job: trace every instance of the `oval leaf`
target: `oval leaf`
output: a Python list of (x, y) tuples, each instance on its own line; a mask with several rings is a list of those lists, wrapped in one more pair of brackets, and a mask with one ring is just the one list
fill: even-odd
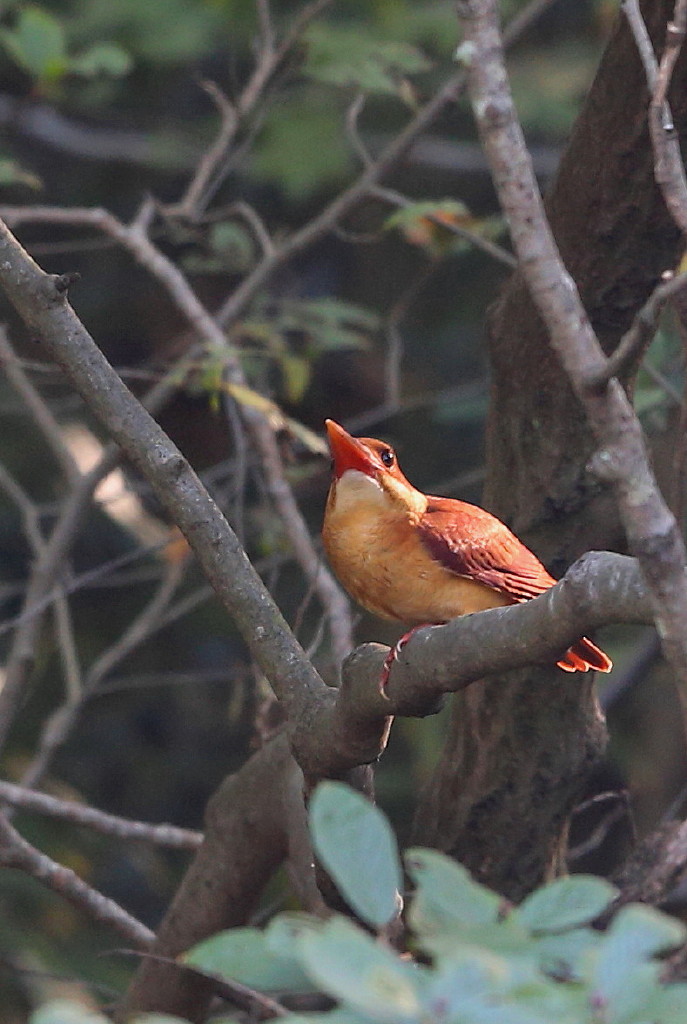
[(378, 944), (368, 935), (345, 918), (336, 915), (320, 931), (305, 933), (299, 940), (300, 953), (308, 974), (329, 994), (341, 1001), (342, 1005), (361, 1011), (374, 1019), (380, 1019), (391, 1024), (418, 1019), (421, 1010), (420, 989), (422, 978), (421, 970), (406, 963), (388, 949)]
[(276, 954), (266, 941), (266, 937), (261, 931), (251, 928), (238, 928), (222, 932), (196, 945), (181, 958), (183, 962), (204, 972), (229, 980), (237, 981), (251, 988), (267, 991), (283, 990), (296, 991), (312, 991), (312, 985), (296, 961), (292, 958)]
[(411, 924), (421, 934), (449, 930), (456, 925), (463, 926), (489, 925), (497, 922), (503, 901), (500, 896), (473, 880), (470, 874), (463, 866), (437, 851), (418, 848), (407, 851), (405, 858), (406, 867), (417, 887), (410, 914)]
[(603, 879), (589, 875), (578, 875), (569, 877), (560, 878), (536, 890), (523, 901), (518, 910), (518, 918), (532, 933), (558, 932), (587, 923), (602, 913), (618, 893), (616, 887)]
[(310, 804), (310, 825), (315, 851), (351, 908), (366, 922), (376, 927), (382, 927), (395, 917), (401, 906), (399, 891), (402, 883), (401, 867), (395, 838), (386, 817), (365, 798), (344, 784), (335, 782), (323, 782), (316, 790)]

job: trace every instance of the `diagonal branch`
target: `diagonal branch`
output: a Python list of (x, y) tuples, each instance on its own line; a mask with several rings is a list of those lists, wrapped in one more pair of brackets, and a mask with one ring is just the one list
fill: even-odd
[(67, 302), (61, 279), (44, 273), (5, 227), (0, 225), (0, 281), (9, 298), (30, 330), (40, 338), (94, 413), (116, 441), (149, 480), (160, 501), (182, 530), (221, 600), (236, 623), (256, 661), (289, 711), (297, 713), (307, 699), (321, 696), (327, 689), (306, 657), (248, 559), (231, 528), (182, 455), (122, 382), (95, 344)]
[(147, 949), (154, 939), (154, 934), (112, 900), (92, 888), (75, 874), (73, 870), (55, 862), (29, 844), (13, 827), (4, 815), (0, 814), (0, 864), (5, 867), (23, 871), (62, 896), (94, 920), (114, 928), (120, 935), (140, 948)]
[[(104, 209), (39, 207), (0, 208), (0, 213), (11, 226), (17, 223), (42, 223), (78, 224), (96, 228), (114, 239), (161, 284), (203, 344), (209, 345), (221, 354), (227, 378), (232, 383), (245, 388), (247, 382), (236, 352), (228, 345), (225, 333), (201, 302), (180, 270), (149, 240), (146, 222), (138, 218), (128, 226)], [(243, 411), (249, 433), (261, 457), (272, 495), (278, 497), (277, 505), (297, 561), (317, 592), (328, 616), (335, 659), (339, 662), (352, 647), (352, 619), (348, 599), (318, 555), (288, 482), (281, 459), (275, 452), (274, 428), (267, 417), (256, 408), (246, 407)], [(158, 407), (182, 377), (198, 351), (195, 346), (178, 367), (174, 367), (152, 391), (147, 406)], [(265, 254), (263, 263), (271, 258), (271, 250)]]
[(600, 446), (594, 470), (612, 485), (632, 553), (638, 558), (647, 586), (664, 651), (674, 670), (687, 720), (687, 584), (684, 573), (685, 549), (678, 527), (659, 491), (650, 468), (640, 424), (620, 384), (612, 379), (602, 394), (588, 389), (587, 380), (604, 372), (605, 357), (584, 310), (574, 283), (564, 267), (547, 221), (509, 87), (505, 67), (496, 3), (491, 0), (467, 0), (460, 8), (465, 15), (466, 37), (460, 52), (468, 64), (468, 82), (474, 113), (502, 207), (511, 228), (512, 241), (535, 304), (547, 327), (552, 344), (583, 407)]

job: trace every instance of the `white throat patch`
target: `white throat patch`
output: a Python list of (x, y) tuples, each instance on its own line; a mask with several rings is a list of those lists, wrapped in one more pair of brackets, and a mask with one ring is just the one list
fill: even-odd
[(377, 480), (358, 470), (350, 469), (345, 471), (336, 483), (336, 503), (337, 511), (343, 512), (361, 503), (385, 505), (389, 500), (388, 496)]

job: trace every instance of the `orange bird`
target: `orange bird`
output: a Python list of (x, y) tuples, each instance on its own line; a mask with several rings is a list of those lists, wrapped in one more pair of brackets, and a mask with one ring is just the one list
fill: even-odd
[[(538, 596), (557, 582), (533, 554), (499, 519), (479, 507), (457, 500), (427, 495), (413, 487), (401, 472), (393, 448), (378, 439), (355, 438), (333, 420), (325, 420), (333, 463), (333, 474), (323, 525), (323, 541), (330, 563), (345, 589), (365, 608), (383, 618), (400, 621), (413, 626), (444, 623), (463, 614), (518, 603)], [(613, 665), (608, 656), (586, 637), (579, 638), (556, 663), (565, 672), (596, 670), (609, 673)], [(412, 632), (412, 628), (398, 643), (386, 663), (381, 687), (385, 686), (393, 661)]]

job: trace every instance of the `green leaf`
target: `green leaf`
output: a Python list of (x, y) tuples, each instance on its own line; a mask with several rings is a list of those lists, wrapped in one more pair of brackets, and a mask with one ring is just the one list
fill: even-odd
[(562, 931), (591, 921), (605, 909), (617, 894), (618, 890), (612, 885), (603, 879), (588, 875), (577, 875), (558, 879), (538, 889), (526, 898), (516, 911), (520, 920), (531, 932), (538, 933)]
[(69, 1000), (58, 999), (45, 1004), (33, 1013), (30, 1018), (30, 1024), (108, 1024), (107, 1019), (102, 1015), (88, 1008), (82, 1004)]
[(312, 347), (318, 352), (346, 348), (362, 348), (367, 347), (369, 336), (380, 328), (380, 318), (376, 313), (358, 305), (329, 297), (304, 300), (285, 300), (276, 318), (277, 327), (285, 331), (300, 331), (308, 336)]
[(330, 25), (313, 24), (305, 34), (307, 56), (302, 71), (307, 76), (335, 86), (352, 86), (374, 93), (398, 93), (399, 77), (425, 71), (430, 67), (430, 63), (417, 48), (407, 43), (373, 39), (367, 32)]
[(685, 1024), (685, 1008), (687, 1004), (687, 984), (672, 984), (655, 990), (646, 1003), (643, 1011), (646, 1020), (656, 1024)]
[(268, 950), (275, 955), (282, 958), (298, 958), (298, 942), (304, 935), (321, 931), (324, 926), (324, 922), (310, 914), (304, 912), (280, 913), (268, 926), (265, 933), (265, 938)]
[(605, 1019), (611, 1024), (645, 1024), (644, 1009), (657, 990), (661, 969), (660, 963), (651, 961), (653, 957), (679, 945), (685, 940), (686, 926), (651, 907), (637, 904), (628, 906), (620, 910), (605, 934), (596, 954), (590, 961), (586, 973), (594, 998), (605, 1006)]
[(675, 948), (684, 942), (687, 935), (687, 928), (679, 921), (649, 906), (638, 904), (630, 904), (620, 910), (614, 919), (604, 937), (604, 952), (607, 957), (617, 956), (628, 961), (638, 962)]
[(414, 929), (422, 934), (442, 932), (455, 926), (482, 925), (497, 923), (504, 901), (495, 893), (475, 882), (464, 867), (443, 854), (427, 849), (415, 848), (407, 851), (404, 858), (406, 867), (416, 885), (416, 889), (410, 912), (410, 920)]
[(183, 956), (182, 961), (205, 972), (261, 990), (277, 990), (310, 991), (313, 987), (294, 958), (276, 954), (266, 940), (265, 934), (254, 928), (239, 928), (222, 932), (196, 945)]
[(400, 907), (399, 890), (402, 884), (402, 875), (396, 840), (386, 817), (364, 797), (344, 784), (336, 782), (325, 782), (318, 785), (310, 804), (310, 826), (315, 850), (348, 903), (362, 919), (376, 927), (382, 927), (395, 917)]
[(102, 75), (114, 77), (122, 77), (128, 74), (133, 66), (133, 60), (130, 54), (117, 44), (109, 42), (103, 42), (94, 45), (80, 55), (69, 60), (69, 72), (89, 78)]
[(384, 223), (384, 228), (388, 230), (394, 228), (411, 228), (416, 226), (417, 222), (430, 217), (440, 219), (444, 218), (448, 223), (474, 223), (474, 219), (465, 204), (460, 201), (452, 199), (420, 201), (404, 206), (388, 216)]
[(580, 973), (580, 965), (583, 959), (588, 957), (602, 942), (602, 934), (590, 928), (577, 928), (561, 933), (543, 934), (532, 939), (527, 948), (527, 955), (531, 956), (543, 972), (560, 977), (578, 978)]
[(68, 64), (63, 29), (59, 21), (42, 8), (28, 5), (20, 10), (13, 30), (5, 29), (0, 35), (0, 40), (12, 58), (34, 78), (41, 80), (52, 80), (60, 77), (65, 71)]
[(234, 272), (244, 272), (254, 263), (256, 254), (254, 241), (248, 231), (240, 225), (231, 221), (217, 223), (212, 226), (210, 233), (210, 244), (214, 253), (222, 257), (226, 265)]
[(305, 934), (298, 940), (299, 952), (306, 971), (325, 991), (343, 1003), (372, 1017), (393, 1024), (417, 1020), (421, 1009), (420, 988), (423, 982), (423, 969), (404, 962), (388, 949), (377, 944), (372, 938), (343, 917), (335, 916), (319, 931)]

